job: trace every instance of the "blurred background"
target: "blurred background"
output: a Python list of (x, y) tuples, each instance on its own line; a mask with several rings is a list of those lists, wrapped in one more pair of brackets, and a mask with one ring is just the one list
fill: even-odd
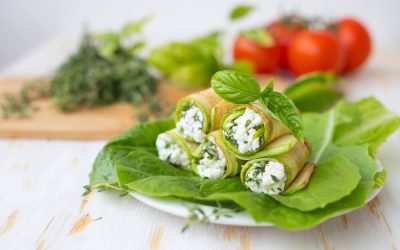
[(137, 19), (147, 14), (152, 14), (153, 18), (144, 31), (150, 46), (160, 44), (171, 39), (185, 39), (215, 29), (228, 26), (229, 21), (227, 17), (230, 9), (237, 4), (249, 3), (256, 5), (259, 9), (237, 25), (244, 26), (264, 23), (283, 13), (298, 13), (312, 16), (317, 15), (327, 18), (341, 16), (352, 15), (362, 20), (370, 30), (374, 43), (374, 48), (381, 48), (399, 51), (400, 37), (400, 27), (398, 23), (398, 12), (400, 8), (400, 0), (367, 1), (361, 0), (340, 0), (334, 1), (300, 0), (239, 1), (216, 1), (208, 0), (196, 1), (174, 0), (165, 1), (159, 0), (146, 1), (126, 0), (103, 1), (99, 0), (86, 0), (82, 1), (74, 0), (65, 1), (57, 0), (16, 0), (10, 1), (2, 0), (0, 4), (0, 72), (4, 71), (11, 63), (49, 39), (60, 35), (72, 37), (78, 36), (84, 27), (88, 26), (91, 30), (101, 30), (120, 27), (124, 23), (133, 19)]

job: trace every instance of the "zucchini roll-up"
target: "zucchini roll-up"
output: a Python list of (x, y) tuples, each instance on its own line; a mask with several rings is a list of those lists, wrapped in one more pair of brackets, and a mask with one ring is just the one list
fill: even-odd
[(299, 141), (289, 152), (269, 158), (265, 158), (255, 159), (247, 162), (242, 168), (240, 177), (243, 184), (250, 190), (254, 192), (267, 194), (271, 195), (278, 194), (285, 191), (285, 190), (293, 181), (303, 168), (309, 157), (311, 150), (308, 142), (302, 143)]
[(178, 101), (175, 115), (176, 125), (176, 129), (181, 133), (184, 138), (195, 142), (200, 143), (204, 141), (207, 133), (209, 132), (211, 121), (211, 116), (212, 108), (222, 100), (211, 88), (185, 97)]
[(232, 154), (229, 151), (224, 144), (222, 138), (220, 130), (216, 130), (207, 135), (205, 142), (201, 144), (194, 153), (192, 161), (194, 171), (200, 176), (204, 178), (216, 179), (220, 179), (229, 177), (237, 175), (239, 171), (240, 161)]
[(268, 143), (281, 136), (289, 133), (288, 129), (281, 121), (274, 118), (258, 103), (250, 103), (252, 104), (241, 105), (228, 111), (222, 119), (222, 127), (221, 127), (224, 140), (228, 148), (240, 158), (240, 156), (249, 156), (259, 151), (267, 145)]
[(194, 143), (188, 142), (174, 129), (173, 129), (166, 132), (159, 134), (156, 140), (156, 146), (158, 153), (158, 157), (162, 160), (185, 169), (191, 169), (191, 156), (195, 149), (196, 149), (196, 145)]

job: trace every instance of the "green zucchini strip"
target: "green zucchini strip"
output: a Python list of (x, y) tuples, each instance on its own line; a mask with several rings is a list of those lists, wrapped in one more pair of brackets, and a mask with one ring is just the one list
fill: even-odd
[(237, 157), (243, 160), (249, 160), (261, 158), (269, 157), (286, 153), (290, 151), (297, 143), (298, 141), (293, 135), (289, 134), (288, 135), (284, 135), (276, 139), (267, 145), (260, 151), (248, 156), (245, 156), (237, 155)]
[(211, 114), (213, 107), (219, 103), (222, 99), (210, 88), (188, 96), (183, 98), (178, 101), (176, 110), (175, 115), (176, 126), (178, 131), (182, 134), (185, 139), (199, 143), (204, 142), (206, 134), (210, 131), (211, 121)]
[(308, 142), (302, 143), (299, 140), (294, 147), (289, 152), (271, 157), (256, 159), (248, 161), (242, 168), (240, 176), (243, 185), (253, 192), (270, 194), (271, 195), (278, 194), (285, 191), (285, 190), (293, 181), (302, 170), (310, 155), (311, 151), (310, 145)]
[(221, 129), (224, 141), (229, 149), (240, 158), (245, 158), (254, 154), (266, 147), (271, 142), (282, 135), (289, 134), (289, 130), (282, 122), (271, 115), (258, 103), (249, 103), (251, 104), (240, 105), (230, 110), (223, 116)]
[(189, 142), (184, 139), (181, 134), (176, 131), (176, 129), (172, 129), (168, 131), (160, 134), (159, 134), (156, 141), (156, 145), (158, 153), (160, 159), (176, 166), (180, 167), (184, 169), (191, 170), (191, 155), (195, 150), (197, 146), (195, 143)]
[(240, 160), (235, 157), (227, 148), (224, 143), (222, 137), (220, 130), (216, 130), (207, 135), (206, 141), (200, 145), (194, 153), (192, 160), (193, 170), (200, 176), (204, 178), (217, 179), (221, 179), (229, 177), (236, 176), (239, 172), (240, 164)]

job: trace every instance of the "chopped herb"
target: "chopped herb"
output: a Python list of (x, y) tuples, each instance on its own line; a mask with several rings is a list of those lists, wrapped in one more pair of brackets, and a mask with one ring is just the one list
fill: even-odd
[(273, 181), (275, 182), (279, 182), (279, 180), (276, 176), (271, 174), (272, 175), (270, 175)]
[(212, 219), (217, 220), (221, 218), (222, 217), (226, 217), (231, 218), (233, 214), (238, 212), (242, 209), (241, 208), (236, 206), (231, 208), (223, 207), (221, 203), (220, 202), (216, 202), (216, 207), (214, 208), (210, 214), (206, 214), (204, 210), (200, 207), (196, 205), (192, 206), (191, 205), (188, 209), (189, 214), (185, 223), (181, 231), (182, 233), (186, 231), (195, 223), (206, 223), (210, 221)]

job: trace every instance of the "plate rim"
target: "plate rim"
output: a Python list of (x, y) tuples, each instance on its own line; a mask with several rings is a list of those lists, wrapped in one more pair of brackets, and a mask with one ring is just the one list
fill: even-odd
[[(188, 201), (178, 199), (174, 198), (168, 198), (152, 197), (136, 192), (130, 192), (129, 194), (136, 199), (145, 204), (158, 210), (186, 219), (188, 218), (189, 214), (188, 208), (191, 206), (196, 206), (202, 209), (207, 215), (212, 215), (212, 210), (216, 207), (196, 203)], [(275, 225), (270, 222), (264, 222), (258, 223), (245, 211), (241, 211), (236, 213), (231, 217), (221, 217), (217, 219), (210, 216), (208, 223), (224, 225), (240, 226), (253, 227), (274, 227)], [(363, 205), (364, 206), (368, 203), (380, 193), (383, 187), (373, 188)], [(360, 208), (355, 208), (337, 213), (328, 219), (330, 219), (346, 214)], [(378, 171), (382, 171), (383, 167), (382, 163), (378, 160), (376, 160), (378, 167)]]

